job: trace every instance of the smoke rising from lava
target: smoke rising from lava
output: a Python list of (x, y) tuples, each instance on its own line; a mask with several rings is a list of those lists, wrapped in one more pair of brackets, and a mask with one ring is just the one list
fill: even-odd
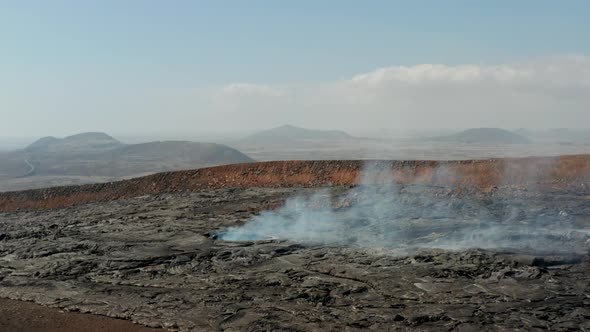
[[(556, 208), (552, 209), (529, 201), (528, 197), (535, 194), (524, 190), (512, 190), (509, 195), (498, 194), (490, 198), (477, 198), (466, 195), (457, 195), (451, 188), (426, 185), (399, 185), (394, 179), (391, 164), (367, 163), (358, 186), (341, 195), (333, 195), (327, 188), (310, 196), (300, 196), (288, 199), (282, 207), (276, 210), (263, 212), (244, 225), (227, 229), (219, 233), (221, 240), (240, 241), (274, 239), (289, 240), (301, 243), (332, 245), (351, 245), (365, 247), (462, 249), (467, 248), (502, 248), (558, 251), (564, 250), (562, 243), (575, 236), (587, 236), (576, 231), (568, 213)], [(451, 170), (441, 166), (436, 173), (454, 177)]]

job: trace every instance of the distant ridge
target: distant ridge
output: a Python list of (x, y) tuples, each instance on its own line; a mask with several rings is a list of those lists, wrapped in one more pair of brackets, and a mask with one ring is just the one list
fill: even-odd
[(59, 139), (55, 137), (51, 136), (47, 136), (49, 137), (44, 137), (39, 139), (25, 148), (25, 150), (33, 150), (46, 148), (50, 145), (55, 143), (59, 141)]
[(237, 150), (222, 144), (210, 143), (204, 143), (185, 141), (157, 141), (152, 142), (128, 145), (122, 147), (111, 151), (110, 155), (114, 158), (132, 159), (139, 158), (160, 158), (165, 159), (180, 158), (185, 162), (198, 164), (215, 165), (250, 162), (254, 160)]
[(115, 139), (111, 136), (105, 133), (101, 132), (87, 132), (83, 133), (80, 133), (65, 137), (64, 140), (73, 141), (82, 141), (97, 140), (101, 140), (119, 142), (119, 141)]
[(455, 134), (434, 138), (438, 141), (444, 141), (462, 143), (496, 144), (523, 144), (532, 143), (529, 139), (516, 133), (498, 128), (473, 128)]
[(87, 132), (65, 137), (66, 138), (61, 139), (51, 136), (41, 138), (25, 148), (25, 151), (32, 152), (42, 152), (59, 153), (78, 152), (79, 150), (98, 149), (106, 149), (115, 148), (125, 145), (108, 134), (99, 132)]
[(333, 130), (316, 130), (303, 128), (290, 125), (284, 125), (282, 126), (262, 131), (249, 136), (243, 140), (244, 142), (263, 143), (282, 143), (291, 141), (306, 140), (338, 140), (353, 139), (354, 137), (343, 131)]
[(184, 141), (159, 141), (135, 144), (125, 144), (105, 133), (97, 132), (89, 132), (68, 136), (64, 138), (46, 137), (39, 139), (27, 147), (25, 151), (32, 154), (33, 160), (36, 156), (49, 154), (66, 156), (76, 154), (72, 158), (84, 157), (99, 161), (121, 161), (125, 160), (136, 161), (174, 160), (197, 165), (205, 165), (209, 166), (230, 163), (250, 162), (255, 161), (237, 150), (221, 144)]
[(159, 172), (252, 162), (255, 160), (237, 150), (222, 144), (181, 141), (160, 141), (135, 144), (125, 144), (105, 133), (97, 132), (89, 132), (68, 136), (64, 138), (44, 137), (31, 144), (22, 150), (3, 152), (0, 156), (0, 191), (25, 189), (81, 183), (92, 183), (109, 181)]

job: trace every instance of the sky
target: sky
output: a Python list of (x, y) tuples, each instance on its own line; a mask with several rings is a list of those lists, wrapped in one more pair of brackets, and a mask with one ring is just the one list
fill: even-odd
[(62, 136), (85, 131), (102, 131), (120, 135), (176, 133), (239, 132), (289, 124), (322, 129), (376, 129), (500, 127), (507, 128), (589, 128), (590, 115), (590, 1), (460, 1), (270, 1), (189, 1), (111, 0), (59, 1), (0, 0), (0, 137)]

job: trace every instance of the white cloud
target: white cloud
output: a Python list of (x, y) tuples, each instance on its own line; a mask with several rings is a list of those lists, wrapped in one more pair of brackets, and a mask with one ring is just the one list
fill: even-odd
[(473, 65), (465, 65), (450, 67), (451, 66), (432, 64), (422, 64), (408, 67), (402, 66), (380, 68), (368, 73), (359, 74), (350, 79), (351, 83), (374, 85), (384, 84), (390, 82), (395, 82), (415, 84), (432, 81), (461, 82), (477, 80), (482, 78), (485, 73), (480, 67)]
[[(475, 64), (446, 65), (442, 64), (419, 64), (412, 66), (391, 66), (352, 76), (348, 79), (319, 82), (272, 84), (235, 82), (224, 85), (185, 90), (165, 88), (143, 92), (122, 89), (109, 98), (100, 93), (87, 92), (72, 95), (72, 91), (64, 90), (66, 98), (58, 92), (46, 93), (47, 97), (30, 98), (31, 92), (20, 96), (10, 90), (0, 91), (1, 108), (10, 112), (11, 120), (30, 126), (31, 131), (58, 135), (46, 128), (64, 128), (63, 119), (68, 119), (68, 133), (75, 129), (94, 130), (142, 131), (159, 130), (219, 130), (256, 129), (288, 123), (317, 128), (449, 128), (494, 126), (507, 128), (526, 127), (554, 127), (590, 128), (590, 57), (582, 55), (552, 57), (513, 63), (487, 65)], [(47, 121), (40, 122), (35, 129), (29, 120), (39, 110), (47, 110)], [(15, 132), (11, 121), (0, 127), (6, 133)], [(117, 114), (118, 121), (112, 121), (112, 114)], [(94, 117), (88, 122), (90, 113)]]
[(338, 81), (276, 86), (250, 83), (234, 83), (201, 91), (201, 104), (207, 99), (206, 109), (215, 113), (221, 125), (242, 126), (255, 119), (257, 128), (286, 123), (328, 128), (372, 128), (395, 127), (424, 128), (497, 126), (504, 127), (590, 127), (590, 56), (561, 56), (516, 63), (489, 65), (465, 64), (460, 65), (426, 64), (387, 67), (356, 75), (349, 79)]
[(382, 68), (356, 75), (346, 80), (324, 84), (309, 95), (300, 98), (311, 100), (325, 112), (330, 110), (339, 112), (339, 118), (332, 117), (333, 121), (341, 121), (343, 125), (410, 127), (467, 127), (488, 126), (511, 127), (590, 127), (590, 56), (563, 56), (518, 63), (493, 65), (480, 65), (468, 64), (452, 66), (437, 64), (421, 64), (413, 66), (397, 66)]
[(390, 83), (423, 84), (435, 82), (442, 83), (463, 83), (484, 82), (502, 84), (535, 84), (558, 85), (575, 85), (590, 86), (590, 57), (580, 56), (562, 56), (524, 63), (496, 65), (475, 65), (471, 64), (451, 66), (440, 64), (423, 64), (412, 66), (396, 66), (377, 69), (371, 72), (357, 75), (350, 79), (350, 83), (370, 85), (378, 85)]

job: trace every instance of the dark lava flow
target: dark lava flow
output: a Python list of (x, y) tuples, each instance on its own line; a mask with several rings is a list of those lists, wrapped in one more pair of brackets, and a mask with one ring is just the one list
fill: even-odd
[[(558, 331), (590, 329), (590, 236), (590, 193), (560, 189), (543, 188), (528, 190), (505, 187), (486, 193), (460, 196), (444, 187), (406, 186), (396, 195), (397, 205), (416, 208), (415, 212), (401, 211), (394, 231), (383, 235), (381, 224), (370, 222), (367, 237), (358, 232), (364, 229), (352, 219), (340, 221), (352, 228), (337, 241), (301, 241), (297, 238), (249, 241), (224, 241), (212, 235), (245, 225), (265, 215), (261, 211), (278, 208), (290, 197), (314, 197), (318, 189), (280, 189), (262, 188), (202, 190), (197, 192), (153, 195), (108, 202), (86, 204), (64, 209), (0, 212), (0, 297), (32, 301), (46, 305), (128, 319), (151, 326), (161, 326), (174, 330), (261, 331), (353, 331), (369, 329), (380, 331), (408, 330), (435, 331), (529, 330), (548, 329)], [(350, 203), (328, 197), (347, 197), (350, 187), (327, 188), (326, 200), (311, 200), (314, 209), (322, 210), (329, 203), (331, 213), (346, 215)], [(503, 241), (493, 245), (484, 238), (472, 237), (471, 243), (457, 241), (466, 230), (500, 229)], [(427, 247), (454, 243), (454, 250)], [(404, 243), (392, 246), (383, 245), (393, 238)]]

